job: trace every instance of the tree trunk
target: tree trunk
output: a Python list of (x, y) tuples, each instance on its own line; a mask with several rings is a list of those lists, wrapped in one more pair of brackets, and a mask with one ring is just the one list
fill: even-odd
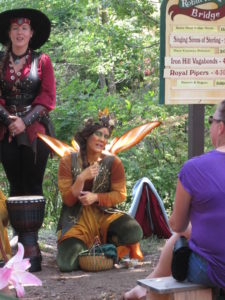
[(106, 85), (105, 75), (101, 73), (98, 74), (99, 78), (100, 88), (103, 89)]
[(116, 91), (116, 87), (114, 75), (114, 71), (112, 69), (108, 74), (107, 78), (108, 80), (108, 89), (110, 94), (114, 94)]

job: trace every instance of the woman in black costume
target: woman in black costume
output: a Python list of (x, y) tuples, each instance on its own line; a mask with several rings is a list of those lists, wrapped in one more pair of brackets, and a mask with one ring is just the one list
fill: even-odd
[(47, 16), (38, 10), (25, 8), (11, 10), (0, 13), (0, 41), (5, 47), (5, 51), (0, 53), (0, 140), (1, 160), (8, 179), (10, 184), (10, 196), (33, 195), (43, 195), (42, 183), (49, 153), (48, 147), (39, 139), (37, 139), (37, 132), (53, 135), (53, 129), (51, 125), (48, 113), (55, 107), (55, 82), (53, 68), (49, 56), (43, 53), (34, 51), (39, 48), (47, 41), (50, 34), (51, 24)]

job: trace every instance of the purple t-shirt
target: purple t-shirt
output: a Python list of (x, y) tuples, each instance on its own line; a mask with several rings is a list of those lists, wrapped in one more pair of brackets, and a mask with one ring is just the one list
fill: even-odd
[(191, 196), (190, 218), (192, 225), (192, 232), (189, 244), (190, 248), (208, 261), (208, 276), (217, 286), (225, 288), (225, 153), (213, 150), (207, 153), (189, 160), (182, 167), (178, 176), (184, 188)]

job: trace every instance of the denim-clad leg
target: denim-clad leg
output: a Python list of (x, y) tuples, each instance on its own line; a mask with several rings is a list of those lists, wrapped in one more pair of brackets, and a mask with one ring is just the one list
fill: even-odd
[(207, 261), (202, 257), (196, 253), (194, 252), (192, 252), (189, 259), (188, 275), (187, 277), (188, 281), (195, 283), (201, 284), (212, 287), (215, 287), (215, 284), (211, 282), (210, 278), (208, 277), (207, 270)]

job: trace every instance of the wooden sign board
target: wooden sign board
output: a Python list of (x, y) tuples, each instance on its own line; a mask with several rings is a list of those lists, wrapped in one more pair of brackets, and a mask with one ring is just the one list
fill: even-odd
[(215, 104), (220, 102), (225, 99), (225, 0), (188, 0), (163, 0), (161, 7), (160, 42), (160, 96), (159, 103), (164, 104)]

